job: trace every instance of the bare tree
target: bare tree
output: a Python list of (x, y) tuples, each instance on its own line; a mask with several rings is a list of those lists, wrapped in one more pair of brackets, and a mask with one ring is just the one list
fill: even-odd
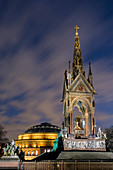
[(3, 126), (1, 124), (0, 127), (0, 145), (3, 143), (7, 143), (9, 141), (7, 137), (6, 136), (7, 131), (5, 131)]
[(106, 128), (105, 131), (107, 139), (106, 141), (106, 145), (107, 151), (113, 151), (113, 126), (109, 127), (111, 128)]
[(0, 158), (4, 153), (2, 148), (6, 145), (5, 144), (9, 142), (8, 138), (6, 136), (7, 131), (5, 131), (3, 126), (1, 124), (0, 127)]

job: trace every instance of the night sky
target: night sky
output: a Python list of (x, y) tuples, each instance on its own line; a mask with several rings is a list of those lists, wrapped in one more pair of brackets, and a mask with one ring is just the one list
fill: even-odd
[(79, 34), (82, 54), (83, 66), (87, 76), (88, 70), (88, 63), (91, 62), (92, 68), (94, 88), (95, 88), (97, 94), (95, 97), (96, 105), (95, 114), (97, 127), (101, 126), (103, 129), (112, 125), (113, 125), (113, 0), (96, 0), (92, 1), (82, 0), (77, 1), (75, 0), (32, 0), (0, 0), (0, 123), (4, 126), (8, 133), (7, 135), (10, 139), (15, 138), (20, 134), (33, 125), (35, 125), (45, 121), (61, 126), (61, 122), (63, 119), (63, 106), (61, 102), (62, 96), (64, 73), (65, 69), (68, 69), (68, 61), (73, 62), (74, 36), (74, 28), (77, 24), (79, 27)]

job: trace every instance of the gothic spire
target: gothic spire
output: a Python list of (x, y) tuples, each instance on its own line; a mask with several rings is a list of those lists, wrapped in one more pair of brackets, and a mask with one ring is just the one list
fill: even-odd
[(88, 77), (88, 81), (93, 87), (93, 80), (91, 68), (91, 63), (89, 61), (89, 70)]
[(91, 68), (91, 63), (89, 61), (89, 74), (92, 75)]
[(73, 61), (73, 77), (75, 75), (76, 76), (79, 72), (83, 71), (82, 70), (83, 63), (81, 57), (81, 52), (79, 39), (78, 32), (79, 27), (76, 25), (76, 27), (74, 27), (76, 31), (75, 34), (75, 42), (74, 46)]

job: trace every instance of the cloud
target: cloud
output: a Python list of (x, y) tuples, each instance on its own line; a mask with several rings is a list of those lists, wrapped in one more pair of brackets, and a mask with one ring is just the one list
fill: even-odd
[(112, 102), (113, 100), (113, 92), (112, 94), (113, 88), (113, 67), (112, 65), (113, 61), (112, 59), (108, 60), (107, 59), (108, 57), (95, 61), (93, 64), (94, 70), (94, 84), (96, 91), (98, 95), (99, 96), (95, 98), (97, 98), (97, 102), (102, 103)]
[[(68, 60), (73, 60), (74, 34), (73, 28), (77, 23), (80, 27), (80, 41), (83, 54), (82, 56), (85, 66), (90, 57), (83, 57), (88, 55), (88, 53), (93, 55), (94, 49), (98, 54), (98, 48), (111, 39), (110, 34), (103, 37), (107, 27), (111, 30), (110, 26), (111, 26), (112, 17), (107, 21), (100, 22), (101, 20), (102, 10), (95, 12), (95, 10), (100, 8), (87, 3), (78, 4), (78, 7), (75, 12), (74, 7), (70, 11), (66, 2), (63, 15), (61, 6), (58, 12), (59, 4), (53, 3), (51, 7), (48, 3), (43, 3), (39, 1), (34, 3), (24, 3), (20, 10), (18, 9), (18, 5), (21, 6), (20, 3), (14, 3), (13, 6), (8, 6), (7, 15), (3, 15), (2, 23), (1, 21), (0, 26), (0, 68), (0, 116), (1, 114), (0, 124), (5, 124), (9, 136), (14, 138), (25, 130), (30, 126), (40, 123), (43, 121), (48, 121), (60, 126), (63, 117), (62, 110), (62, 105), (60, 102), (62, 96), (63, 76), (64, 70), (68, 68)], [(96, 92), (100, 95), (97, 99), (97, 105), (101, 102), (105, 103), (107, 102), (111, 102), (113, 98), (112, 92), (112, 76), (113, 70), (110, 69), (112, 65), (111, 58), (107, 63), (105, 58), (102, 57), (100, 60), (92, 59), (93, 72)], [(9, 107), (12, 111), (12, 113), (9, 112)]]
[[(107, 112), (102, 111), (101, 113), (101, 111), (99, 112), (100, 111), (96, 112), (95, 116), (96, 118), (96, 122), (97, 128), (96, 128), (97, 130), (99, 126), (100, 127), (104, 130), (106, 128), (108, 128), (112, 126), (113, 124), (112, 125), (113, 114), (110, 114)], [(109, 123), (108, 124), (108, 122), (109, 122)]]

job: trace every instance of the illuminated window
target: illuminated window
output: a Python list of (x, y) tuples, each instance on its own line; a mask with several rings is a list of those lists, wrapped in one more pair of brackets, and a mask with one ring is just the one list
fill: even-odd
[(29, 151), (28, 150), (27, 155), (29, 155)]
[(50, 152), (50, 149), (47, 149), (47, 152)]
[(31, 155), (33, 155), (33, 151), (32, 150)]
[(44, 153), (46, 153), (46, 149), (44, 149)]
[(36, 155), (38, 155), (38, 151), (36, 149)]

